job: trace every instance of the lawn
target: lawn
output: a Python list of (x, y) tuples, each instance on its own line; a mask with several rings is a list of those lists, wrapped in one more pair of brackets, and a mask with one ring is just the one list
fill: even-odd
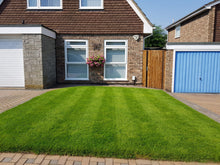
[(173, 98), (164, 92), (159, 90), (144, 89), (136, 88), (110, 87), (74, 87), (72, 88), (66, 88), (50, 91), (6, 112), (0, 114), (0, 152), (28, 152), (54, 154), (65, 154), (72, 155), (129, 158), (141, 158), (167, 160), (190, 161), (220, 162), (220, 124), (199, 113)]

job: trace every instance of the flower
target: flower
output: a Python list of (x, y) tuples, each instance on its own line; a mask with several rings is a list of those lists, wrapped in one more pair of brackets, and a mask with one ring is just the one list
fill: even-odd
[(87, 59), (86, 65), (87, 64), (91, 67), (95, 67), (93, 66), (100, 67), (98, 66), (104, 67), (105, 59), (103, 55), (100, 56), (98, 55), (94, 56), (91, 56), (88, 58)]

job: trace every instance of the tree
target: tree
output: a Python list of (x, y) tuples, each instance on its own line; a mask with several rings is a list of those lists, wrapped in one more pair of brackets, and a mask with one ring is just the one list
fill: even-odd
[(153, 32), (153, 35), (150, 37), (145, 39), (145, 47), (165, 47), (167, 40), (167, 35), (165, 30), (161, 28), (163, 27), (159, 26), (154, 26), (156, 27)]

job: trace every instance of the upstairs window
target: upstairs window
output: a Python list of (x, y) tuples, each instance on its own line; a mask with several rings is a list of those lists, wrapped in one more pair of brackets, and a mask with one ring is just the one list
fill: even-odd
[(79, 0), (80, 2), (80, 9), (103, 9), (104, 8), (103, 5), (103, 0)]
[(62, 0), (27, 0), (28, 9), (62, 9)]
[(182, 26), (178, 25), (175, 30), (175, 38), (179, 38), (180, 37), (180, 33), (181, 27)]

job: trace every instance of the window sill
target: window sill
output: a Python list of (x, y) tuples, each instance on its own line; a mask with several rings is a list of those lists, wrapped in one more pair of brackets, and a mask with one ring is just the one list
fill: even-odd
[(177, 37), (174, 38), (177, 39), (181, 37), (179, 36)]
[(86, 6), (85, 8), (83, 7), (78, 9), (81, 10), (85, 11), (84, 10), (86, 11), (87, 9), (88, 11), (93, 10), (104, 10), (103, 6), (102, 8), (97, 8), (93, 7), (95, 8), (89, 7), (87, 8)]
[(28, 8), (25, 10), (30, 11), (61, 11), (64, 9), (62, 8)]
[(126, 79), (120, 79), (122, 80), (118, 79), (117, 80), (115, 79), (104, 79), (105, 82), (109, 81), (107, 82), (111, 81), (120, 82), (128, 82), (128, 80)]
[(65, 81), (89, 81), (89, 79), (67, 79), (66, 77)]

